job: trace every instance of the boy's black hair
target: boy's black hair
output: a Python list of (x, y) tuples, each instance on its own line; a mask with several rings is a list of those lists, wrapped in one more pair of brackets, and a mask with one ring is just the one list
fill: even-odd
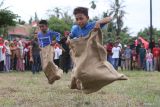
[(83, 14), (88, 17), (88, 8), (84, 7), (78, 7), (74, 9), (73, 14), (75, 15), (79, 13)]
[(41, 20), (39, 23), (39, 24), (48, 25), (48, 24), (47, 20)]

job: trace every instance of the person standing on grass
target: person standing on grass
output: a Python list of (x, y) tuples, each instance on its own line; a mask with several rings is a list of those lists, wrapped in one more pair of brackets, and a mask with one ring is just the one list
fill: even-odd
[(145, 70), (145, 66), (146, 68), (145, 64), (146, 66), (145, 62), (146, 50), (146, 48), (145, 50), (143, 43), (141, 47), (139, 50), (140, 62), (140, 66), (142, 70)]
[(23, 41), (19, 41), (17, 45), (17, 59), (16, 70), (19, 71), (24, 71), (25, 70), (24, 67), (24, 48), (22, 42)]
[(24, 50), (24, 54), (25, 66), (25, 70), (31, 70), (31, 64), (29, 60), (30, 60), (30, 52), (31, 48), (30, 50), (31, 45), (30, 47), (31, 43), (32, 42), (27, 42), (29, 43), (25, 43)]
[[(124, 53), (125, 49), (123, 47), (121, 51), (121, 57), (120, 55), (121, 59), (121, 70), (125, 70), (126, 69), (125, 64), (125, 54)], [(125, 46), (124, 45), (124, 47), (125, 47)]]
[(5, 55), (5, 49), (4, 42), (3, 38), (0, 37), (0, 71), (3, 71), (4, 69)]
[(115, 69), (118, 70), (119, 59), (120, 55), (121, 49), (118, 45), (120, 43), (116, 42), (114, 45), (114, 47), (112, 49), (112, 60), (113, 58), (112, 64)]
[(9, 45), (9, 41), (6, 40), (4, 44), (5, 44), (5, 50), (6, 48), (5, 54), (6, 58), (5, 63), (5, 71), (8, 72), (10, 71), (11, 67), (11, 51)]
[(136, 69), (137, 65), (137, 61), (138, 57), (136, 51), (136, 49), (134, 47), (132, 50), (132, 56), (131, 61), (132, 59), (132, 63), (131, 67), (132, 65), (132, 70)]
[(124, 52), (125, 58), (125, 62), (126, 68), (127, 70), (131, 70), (131, 58), (132, 50), (130, 49), (130, 45), (128, 45)]
[(30, 51), (31, 49), (30, 54), (30, 58), (31, 66), (32, 64), (31, 70), (33, 74), (38, 73), (39, 73), (41, 64), (40, 51), (41, 50), (39, 46), (37, 37), (36, 35), (31, 43)]
[(55, 64), (59, 67), (60, 67), (60, 58), (62, 54), (62, 50), (57, 42), (54, 46), (54, 51), (55, 49), (54, 54), (54, 58), (53, 59)]
[(112, 52), (113, 44), (111, 40), (110, 40), (106, 47), (107, 55), (107, 61), (111, 63), (112, 65)]
[(150, 49), (148, 49), (146, 55), (146, 61), (147, 71), (153, 71), (153, 54), (152, 54)]
[(60, 61), (60, 68), (64, 71), (62, 72), (68, 73), (69, 71), (69, 69), (71, 69), (72, 62), (70, 54), (70, 51), (69, 44), (67, 44), (67, 39), (70, 33), (71, 32), (66, 31), (65, 30), (64, 35), (60, 41), (61, 42), (59, 42), (62, 48), (62, 53)]

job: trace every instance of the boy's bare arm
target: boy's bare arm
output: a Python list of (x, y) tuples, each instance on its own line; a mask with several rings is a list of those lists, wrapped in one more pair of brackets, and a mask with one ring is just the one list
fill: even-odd
[(99, 29), (100, 28), (100, 24), (105, 24), (109, 23), (112, 19), (111, 17), (106, 17), (102, 19), (97, 21), (95, 26), (94, 29)]
[(106, 17), (102, 19), (97, 21), (97, 23), (102, 24), (106, 24), (110, 22), (112, 18), (110, 17)]

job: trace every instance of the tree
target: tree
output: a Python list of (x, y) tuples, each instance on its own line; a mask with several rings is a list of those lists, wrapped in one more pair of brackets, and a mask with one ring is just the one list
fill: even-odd
[(123, 25), (123, 20), (124, 16), (126, 13), (124, 10), (125, 5), (124, 7), (123, 2), (124, 1), (120, 2), (118, 1), (120, 0), (114, 0), (116, 1), (111, 4), (111, 8), (110, 11), (112, 16), (113, 14), (113, 21), (115, 21), (116, 27), (116, 35), (119, 36), (121, 31), (122, 31)]
[(30, 17), (29, 22), (29, 24), (32, 24), (33, 19), (31, 18), (33, 17)]
[(12, 12), (12, 11), (4, 9), (1, 9), (0, 12), (0, 27), (12, 26), (16, 24), (16, 23), (15, 19), (19, 16), (15, 14)]
[(73, 23), (73, 20), (71, 16), (67, 14), (69, 13), (68, 12), (64, 12), (62, 16), (63, 16), (62, 19), (62, 20), (66, 21), (64, 22), (70, 25), (74, 24)]
[[(150, 28), (148, 27), (149, 28), (144, 28), (144, 29), (139, 31), (137, 36), (139, 37), (140, 36), (149, 41), (150, 41)], [(157, 42), (160, 37), (160, 30), (158, 30), (155, 28), (153, 28), (153, 37), (152, 38)]]
[(34, 21), (38, 22), (39, 20), (39, 19), (36, 12), (35, 13)]
[(71, 24), (68, 24), (63, 20), (56, 17), (51, 17), (48, 22), (49, 24), (49, 28), (53, 30), (61, 33), (62, 34), (65, 32), (63, 31), (70, 30), (71, 26)]
[(3, 0), (0, 4), (0, 27), (1, 31), (0, 29), (1, 33), (6, 33), (6, 29), (8, 26), (12, 26), (16, 25), (16, 23), (15, 19), (17, 19), (18, 15), (13, 13), (12, 11), (8, 10), (8, 8), (4, 8), (4, 9), (1, 8), (4, 3), (4, 2)]
[(94, 1), (91, 1), (91, 7), (92, 9), (96, 9), (96, 5)]
[(63, 17), (63, 13), (61, 11), (63, 10), (57, 7), (56, 7), (52, 10), (48, 10), (49, 16), (51, 17), (56, 16), (54, 17), (60, 18), (60, 16)]

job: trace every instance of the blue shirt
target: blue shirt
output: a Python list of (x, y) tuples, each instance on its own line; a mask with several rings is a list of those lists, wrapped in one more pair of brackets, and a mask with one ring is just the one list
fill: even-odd
[(60, 33), (54, 31), (48, 30), (47, 33), (44, 34), (41, 32), (38, 33), (38, 40), (40, 47), (44, 47), (50, 45), (52, 43), (53, 37), (55, 37), (57, 42), (61, 41), (60, 40)]
[[(73, 39), (81, 37), (84, 37), (88, 35), (91, 30), (95, 27), (96, 22), (88, 22), (85, 26), (81, 28), (79, 25), (73, 25), (71, 30), (71, 34), (70, 37)], [(106, 24), (102, 24), (100, 26), (102, 27)]]

